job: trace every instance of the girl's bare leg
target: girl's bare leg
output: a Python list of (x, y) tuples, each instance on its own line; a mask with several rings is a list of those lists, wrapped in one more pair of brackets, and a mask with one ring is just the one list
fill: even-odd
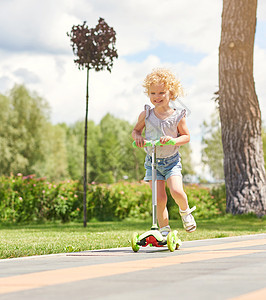
[[(162, 180), (157, 180), (157, 216), (160, 229), (161, 228), (166, 226), (169, 224), (169, 220), (168, 211), (166, 206), (167, 202), (167, 195), (165, 189), (165, 182)], [(151, 189), (152, 187), (152, 181), (149, 182)]]
[(183, 189), (183, 187), (182, 176), (175, 175), (177, 176), (172, 176), (167, 179), (167, 184), (170, 190), (170, 192), (175, 201), (178, 205), (181, 210), (184, 211), (188, 208), (188, 203), (187, 196)]

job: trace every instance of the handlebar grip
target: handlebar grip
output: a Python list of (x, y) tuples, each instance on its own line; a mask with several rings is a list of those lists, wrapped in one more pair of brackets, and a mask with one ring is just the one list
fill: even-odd
[(172, 140), (170, 140), (164, 144), (160, 143), (160, 140), (155, 141), (155, 145), (158, 146), (173, 145), (175, 145), (175, 141), (171, 139)]
[[(150, 141), (146, 141), (145, 146), (145, 147), (148, 146), (152, 146), (152, 142)], [(133, 141), (132, 145), (134, 148), (138, 148), (138, 146), (137, 146), (135, 141)]]
[[(170, 140), (164, 144), (160, 143), (160, 140), (150, 141), (146, 141), (145, 143), (145, 147), (150, 146), (152, 146), (154, 142), (155, 147), (156, 146), (160, 146), (171, 145), (175, 145), (175, 141), (171, 139), (172, 140)], [(134, 148), (138, 148), (135, 141), (132, 144), (132, 145)]]

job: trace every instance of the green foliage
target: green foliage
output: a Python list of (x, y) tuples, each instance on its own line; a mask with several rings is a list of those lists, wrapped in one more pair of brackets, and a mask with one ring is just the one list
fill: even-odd
[[(134, 165), (136, 157), (134, 155), (134, 150), (132, 146), (132, 140), (131, 136), (132, 126), (126, 121), (118, 119), (109, 114), (108, 114), (100, 121), (99, 128), (98, 146), (97, 153), (94, 149), (95, 158), (98, 157), (97, 164), (90, 173), (90, 178), (94, 181), (99, 182), (112, 183), (121, 180), (126, 176), (130, 180), (138, 178), (135, 172), (136, 169)], [(144, 165), (144, 159), (145, 155), (143, 151), (141, 156), (139, 155), (140, 164)], [(141, 178), (144, 178), (144, 167), (141, 168)], [(97, 175), (94, 170), (99, 170)], [(90, 159), (91, 163), (96, 159)]]
[(221, 213), (223, 215), (227, 214), (226, 213), (226, 189), (225, 184), (220, 185), (211, 189), (211, 195), (212, 199), (215, 199), (215, 202), (218, 209)]
[[(188, 200), (190, 207), (196, 206), (197, 208), (193, 214), (197, 218), (210, 218), (216, 216), (225, 214), (226, 202), (225, 189), (224, 185), (210, 190), (209, 188), (204, 187), (194, 184), (190, 185), (186, 185), (184, 188), (186, 195), (187, 193)], [(167, 188), (168, 203), (169, 217), (172, 219), (179, 219), (180, 217), (178, 211), (178, 207)]]
[(23, 85), (15, 85), (7, 97), (0, 94), (0, 121), (1, 125), (0, 130), (0, 176), (20, 173), (27, 174), (35, 174), (39, 177), (45, 176), (52, 180), (61, 180), (68, 177), (66, 156), (65, 135), (65, 131), (57, 125), (53, 126), (49, 121), (49, 107), (47, 102), (35, 93), (30, 93)]
[(0, 221), (4, 223), (9, 222), (17, 223), (18, 222), (40, 222), (50, 220), (59, 220), (63, 222), (69, 221), (80, 216), (80, 187), (78, 182), (72, 181), (56, 183), (49, 182), (45, 179), (35, 179), (34, 176), (27, 176), (23, 177), (21, 173), (19, 176), (3, 177), (0, 178)]
[(202, 163), (209, 167), (211, 173), (214, 178), (219, 180), (224, 178), (223, 163), (223, 151), (221, 135), (221, 127), (219, 115), (217, 109), (211, 116), (210, 124), (204, 121), (202, 125), (203, 132), (202, 137), (202, 143), (203, 147), (202, 152)]
[(44, 153), (44, 159), (39, 161), (32, 167), (32, 171), (39, 176), (44, 176), (50, 178), (48, 179), (54, 181), (59, 181), (69, 177), (68, 171), (67, 156), (66, 137), (66, 133), (64, 129), (59, 125), (51, 125), (49, 122), (44, 129), (42, 135), (42, 150)]
[(143, 219), (148, 218), (151, 214), (151, 190), (147, 184), (135, 183), (120, 182), (115, 184), (109, 185), (90, 185), (88, 193), (88, 218), (91, 219), (95, 218), (101, 221), (110, 220), (121, 220), (130, 217), (137, 217)]
[[(68, 176), (73, 180), (80, 180), (82, 176), (83, 164), (84, 151), (83, 146), (84, 132), (84, 126), (83, 122), (78, 121), (73, 125), (68, 125), (64, 123), (58, 125), (64, 133), (64, 140), (66, 151), (66, 163)], [(93, 130), (89, 125), (89, 131)]]
[[(143, 178), (145, 173), (144, 166), (144, 162), (145, 154), (143, 150), (137, 150), (132, 147), (132, 139), (131, 137), (132, 125), (126, 121), (116, 118), (109, 114), (106, 114), (97, 126), (93, 121), (88, 121), (88, 182), (106, 183), (110, 184), (127, 178), (129, 180), (139, 180)], [(80, 179), (83, 167), (83, 122), (76, 122), (75, 124), (67, 128), (66, 140), (67, 146), (69, 173), (73, 179)]]
[(182, 174), (184, 177), (188, 175), (195, 175), (195, 172), (193, 168), (193, 164), (191, 156), (192, 155), (192, 151), (189, 143), (182, 146), (181, 146), (179, 151), (181, 155), (182, 169)]
[[(75, 220), (78, 221), (82, 219), (82, 203), (83, 199), (82, 186), (80, 182), (76, 181), (72, 181), (50, 182), (45, 179), (37, 179), (33, 176), (20, 176), (0, 177), (0, 223), (12, 223), (56, 221), (66, 222)], [(151, 195), (151, 190), (148, 184), (139, 182), (131, 183), (122, 181), (114, 184), (89, 184), (87, 192), (87, 214), (89, 220), (97, 219), (101, 221), (112, 220), (122, 220), (128, 218), (133, 218), (146, 219), (151, 217), (152, 206)], [(225, 211), (225, 191), (223, 186), (213, 190), (194, 185), (186, 185), (185, 190), (188, 196), (190, 207), (196, 205), (197, 209), (194, 214), (196, 218), (205, 218), (222, 215)], [(170, 219), (179, 219), (178, 208), (168, 191), (168, 207), (170, 215)]]
[(16, 173), (21, 172), (29, 174), (33, 172), (34, 166), (38, 161), (44, 159), (44, 153), (42, 147), (42, 132), (46, 125), (49, 108), (46, 101), (45, 101), (32, 92), (32, 94), (23, 86), (14, 86), (7, 97), (0, 95), (0, 108), (1, 106), (0, 121), (1, 125), (0, 130), (0, 158), (0, 175), (9, 175), (11, 172)]

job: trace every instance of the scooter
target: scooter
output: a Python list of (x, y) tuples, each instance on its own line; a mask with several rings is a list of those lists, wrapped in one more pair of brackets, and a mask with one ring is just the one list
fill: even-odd
[[(176, 230), (168, 232), (167, 238), (163, 236), (159, 230), (157, 223), (157, 181), (156, 158), (156, 146), (173, 145), (176, 143), (172, 140), (169, 140), (166, 144), (161, 144), (159, 139), (154, 141), (146, 141), (145, 146), (152, 146), (152, 226), (150, 230), (140, 235), (136, 232), (134, 232), (131, 238), (131, 247), (134, 252), (138, 252), (141, 247), (145, 247), (149, 245), (156, 247), (162, 247), (167, 245), (168, 249), (172, 252), (179, 248), (182, 244), (181, 240), (178, 238)], [(133, 143), (133, 147), (137, 148), (135, 141)]]

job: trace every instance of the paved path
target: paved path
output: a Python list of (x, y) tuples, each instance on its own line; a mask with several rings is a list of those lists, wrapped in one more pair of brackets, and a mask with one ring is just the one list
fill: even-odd
[(172, 253), (166, 248), (141, 248), (138, 253), (133, 253), (130, 248), (123, 248), (81, 252), (77, 253), (40, 256), (4, 260), (0, 260), (0, 299), (14, 299), (18, 300), (41, 299), (55, 300), (66, 299), (135, 299), (190, 299), (194, 300), (203, 299), (232, 299), (236, 300), (257, 299), (266, 299), (266, 234), (185, 242), (180, 249)]

